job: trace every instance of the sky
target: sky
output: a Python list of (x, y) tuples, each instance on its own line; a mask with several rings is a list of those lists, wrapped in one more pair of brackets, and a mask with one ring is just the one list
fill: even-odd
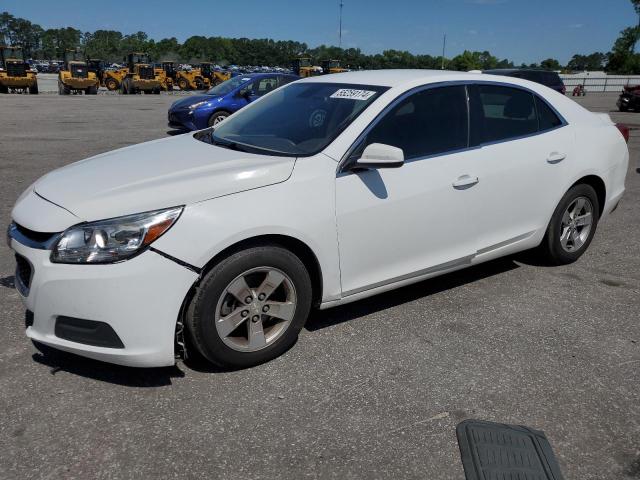
[[(597, 51), (608, 52), (621, 30), (637, 23), (638, 19), (629, 0), (344, 0), (342, 47), (358, 47), (366, 53), (376, 53), (388, 49), (407, 50), (415, 54), (441, 55), (444, 35), (447, 34), (446, 57), (452, 57), (466, 50), (489, 51), (500, 59), (507, 58), (518, 64), (537, 62), (549, 57), (558, 59), (563, 65), (576, 53), (587, 54)], [(25, 18), (46, 28), (72, 26), (87, 31), (110, 29), (128, 33), (143, 31), (156, 40), (174, 36), (181, 42), (193, 35), (259, 38), (302, 41), (312, 47), (322, 44), (338, 44), (339, 0), (140, 0), (120, 2), (73, 0), (0, 0), (0, 10)]]

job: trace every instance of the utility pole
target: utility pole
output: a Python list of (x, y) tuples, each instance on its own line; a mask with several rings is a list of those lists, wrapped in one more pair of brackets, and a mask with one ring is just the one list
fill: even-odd
[(446, 39), (446, 34), (445, 32), (443, 39), (442, 59), (441, 69), (444, 70), (445, 58)]
[(342, 16), (343, 6), (344, 4), (342, 0), (339, 0), (339, 48), (341, 48), (342, 36)]

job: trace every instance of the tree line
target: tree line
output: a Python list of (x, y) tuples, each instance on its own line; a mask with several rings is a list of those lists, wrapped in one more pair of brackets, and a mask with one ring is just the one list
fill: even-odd
[[(28, 58), (53, 60), (63, 58), (66, 50), (81, 50), (89, 57), (119, 63), (128, 52), (147, 52), (155, 62), (170, 61), (192, 63), (211, 61), (220, 64), (287, 66), (298, 56), (311, 56), (316, 63), (326, 59), (339, 59), (343, 65), (353, 69), (407, 68), (446, 69), (463, 71), (515, 67), (514, 63), (507, 59), (499, 59), (488, 52), (466, 51), (452, 58), (446, 58), (397, 50), (386, 50), (381, 53), (369, 55), (356, 48), (343, 48), (323, 45), (313, 48), (302, 42), (259, 39), (192, 36), (181, 43), (174, 37), (157, 40), (149, 38), (145, 32), (126, 34), (112, 30), (97, 30), (93, 32), (83, 32), (72, 27), (46, 29), (25, 19), (16, 17), (3, 11), (0, 15), (0, 43), (21, 45)], [(586, 70), (604, 70), (614, 73), (627, 74), (640, 73), (640, 54), (635, 54), (635, 47), (640, 35), (640, 27), (634, 26), (623, 30), (609, 53), (597, 52), (588, 55), (576, 54), (567, 65), (561, 65), (558, 60), (551, 58), (529, 65), (522, 64), (518, 67), (579, 71)], [(640, 0), (631, 0), (638, 14), (640, 15)]]

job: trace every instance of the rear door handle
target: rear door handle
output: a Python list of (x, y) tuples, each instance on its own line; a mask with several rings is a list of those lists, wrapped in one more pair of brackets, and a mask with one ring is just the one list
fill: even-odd
[(455, 180), (452, 184), (453, 188), (460, 190), (463, 190), (471, 187), (477, 184), (479, 181), (478, 176), (462, 175)]
[(547, 159), (547, 162), (551, 164), (559, 163), (560, 162), (566, 158), (566, 154), (558, 152), (554, 152), (550, 153)]

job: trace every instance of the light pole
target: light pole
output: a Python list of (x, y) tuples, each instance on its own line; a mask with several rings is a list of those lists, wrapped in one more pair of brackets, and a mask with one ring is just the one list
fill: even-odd
[(339, 48), (341, 48), (342, 34), (342, 14), (343, 6), (344, 4), (342, 0), (339, 0)]

